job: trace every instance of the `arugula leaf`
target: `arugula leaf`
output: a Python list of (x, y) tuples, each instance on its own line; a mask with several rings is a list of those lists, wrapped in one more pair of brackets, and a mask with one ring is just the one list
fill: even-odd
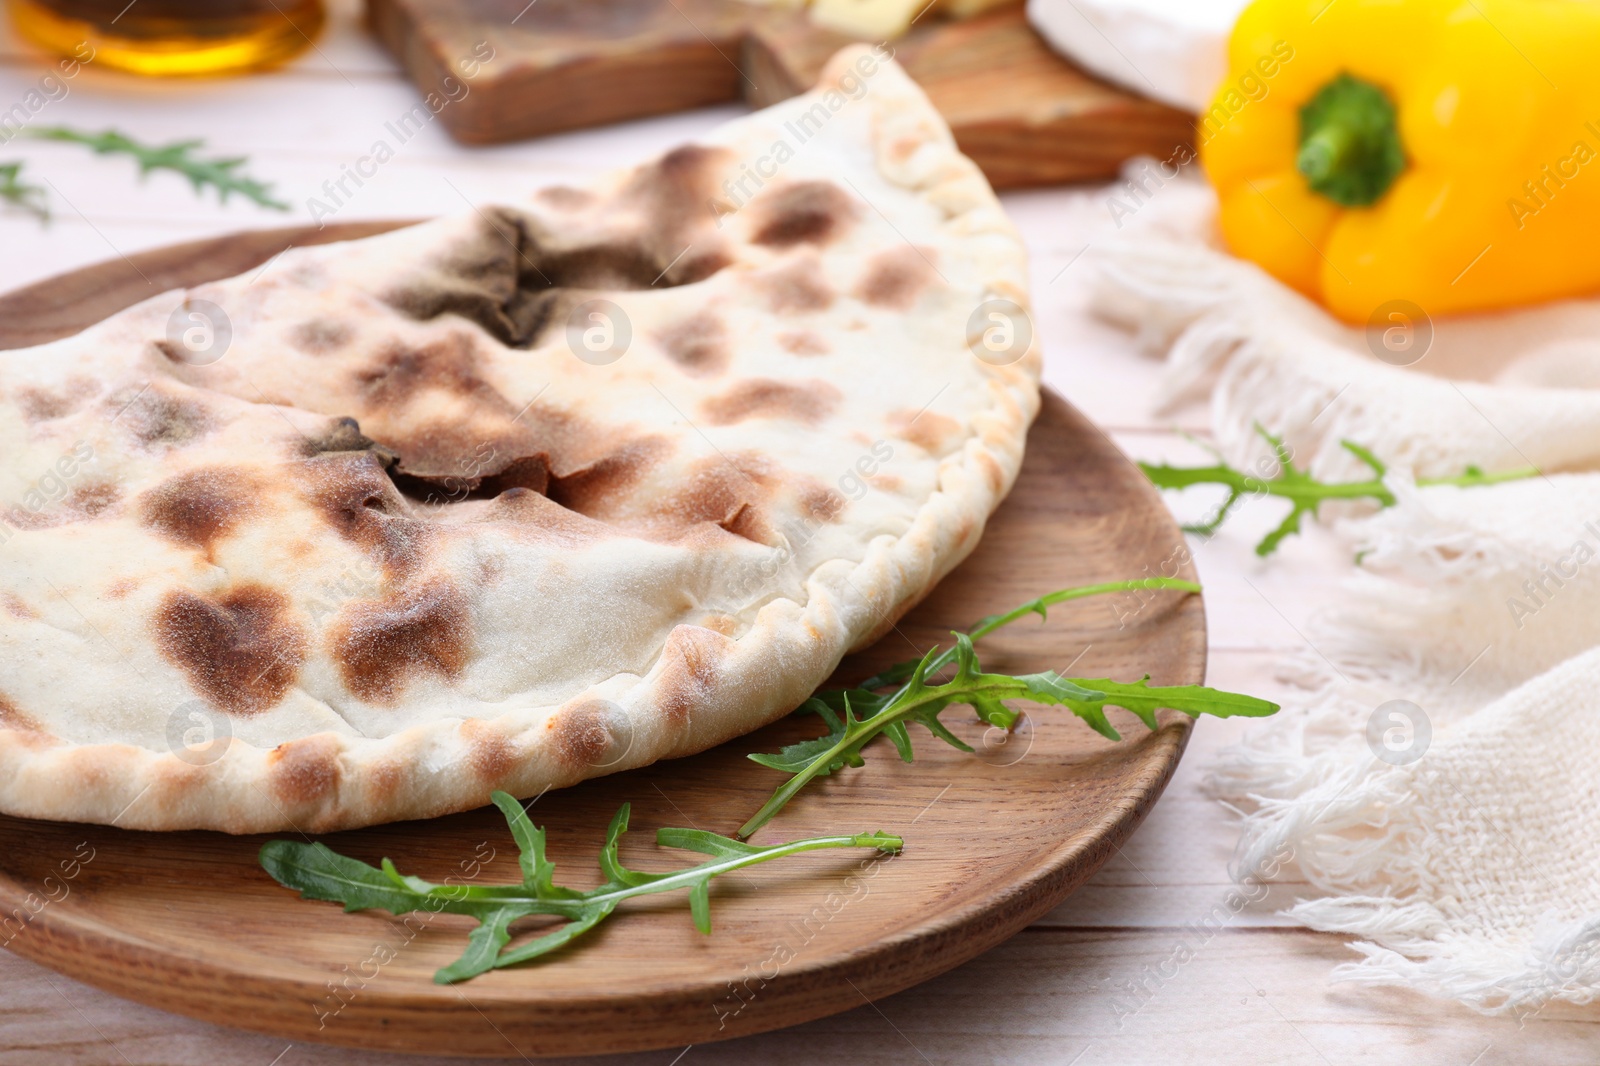
[(51, 219), (47, 204), (48, 195), (44, 187), (25, 182), (20, 176), (25, 163), (19, 162), (0, 164), (0, 202), (6, 203), (32, 215), (40, 221), (46, 223)]
[[(737, 832), (745, 839), (767, 823), (812, 780), (864, 764), (862, 748), (880, 734), (887, 734), (903, 761), (910, 763), (914, 755), (908, 725), (919, 724), (943, 742), (969, 753), (973, 749), (949, 731), (939, 717), (950, 706), (968, 706), (986, 723), (1009, 731), (1021, 716), (1006, 701), (1021, 700), (1067, 708), (1102, 735), (1114, 741), (1122, 738), (1105, 717), (1105, 708), (1118, 705), (1135, 713), (1149, 728), (1156, 728), (1155, 710), (1167, 707), (1191, 715), (1264, 717), (1278, 711), (1278, 704), (1196, 685), (1149, 687), (1148, 676), (1135, 683), (1065, 678), (1053, 671), (1015, 676), (982, 672), (973, 641), (1031, 613), (1045, 615), (1048, 604), (1106, 592), (1152, 587), (1199, 591), (1197, 584), (1177, 579), (1154, 578), (1141, 581), (1112, 583), (1054, 592), (1008, 612), (984, 619), (969, 633), (952, 633), (957, 642), (950, 648), (931, 650), (919, 660), (899, 664), (865, 681), (860, 688), (816, 695), (801, 708), (818, 714), (830, 728), (823, 736), (791, 744), (775, 754), (750, 754), (751, 761), (791, 775)], [(928, 680), (953, 662), (958, 669), (945, 684), (931, 684)], [(900, 686), (890, 694), (871, 691), (892, 684)]]
[[(1388, 468), (1371, 450), (1348, 439), (1340, 444), (1373, 472), (1373, 478), (1347, 482), (1321, 482), (1294, 464), (1292, 454), (1281, 436), (1270, 434), (1258, 423), (1254, 429), (1272, 446), (1278, 462), (1278, 473), (1270, 479), (1239, 471), (1220, 458), (1215, 465), (1186, 468), (1140, 462), (1140, 467), (1153, 484), (1162, 489), (1181, 489), (1200, 484), (1219, 484), (1228, 487), (1227, 498), (1206, 522), (1184, 526), (1184, 531), (1208, 537), (1214, 534), (1240, 499), (1248, 495), (1271, 495), (1291, 501), (1292, 509), (1282, 522), (1256, 545), (1255, 553), (1262, 558), (1274, 552), (1287, 537), (1300, 532), (1302, 515), (1316, 516), (1322, 502), (1334, 499), (1370, 499), (1385, 509), (1397, 501), (1382, 481)], [(1487, 474), (1476, 466), (1468, 466), (1460, 476), (1439, 478), (1418, 478), (1417, 486), (1450, 485), (1461, 487), (1480, 487), (1539, 475), (1537, 468), (1523, 468)]]
[(272, 186), (237, 172), (248, 161), (247, 157), (217, 158), (201, 158), (194, 153), (206, 143), (200, 139), (182, 140), (159, 146), (146, 145), (113, 129), (91, 133), (64, 126), (26, 128), (27, 135), (40, 139), (84, 145), (98, 154), (124, 154), (136, 159), (142, 176), (156, 169), (172, 170), (188, 178), (197, 194), (209, 186), (217, 190), (220, 201), (226, 202), (230, 194), (237, 193), (264, 207), (285, 211), (290, 209), (289, 205), (272, 197)]
[[(516, 885), (440, 885), (400, 874), (392, 862), (384, 858), (381, 868), (336, 853), (323, 844), (276, 840), (262, 846), (259, 858), (268, 875), (305, 898), (343, 903), (346, 912), (376, 908), (398, 916), (419, 911), (464, 914), (479, 920), (460, 959), (436, 972), (435, 983), (449, 984), (549, 954), (589, 931), (612, 914), (623, 900), (682, 888), (689, 891), (691, 916), (702, 934), (711, 932), (709, 883), (720, 874), (803, 852), (857, 846), (895, 854), (903, 847), (902, 838), (881, 832), (804, 839), (762, 848), (701, 830), (666, 828), (657, 831), (657, 845), (707, 854), (708, 862), (658, 875), (629, 869), (619, 861), (620, 840), (627, 830), (631, 807), (624, 803), (611, 822), (598, 861), (606, 882), (586, 892), (554, 884), (543, 829), (535, 828), (519, 800), (499, 790), (492, 795), (518, 845), (522, 882)], [(555, 916), (565, 922), (552, 932), (511, 948), (513, 922), (535, 915)]]

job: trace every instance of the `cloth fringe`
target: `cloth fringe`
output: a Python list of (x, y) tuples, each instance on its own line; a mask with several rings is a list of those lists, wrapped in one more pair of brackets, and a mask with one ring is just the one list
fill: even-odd
[[(1440, 362), (1478, 369), (1456, 378), (1379, 361), (1362, 330), (1345, 326), (1255, 268), (1208, 246), (1209, 215), (1200, 211), (1192, 234), (1148, 230), (1120, 236), (1100, 249), (1096, 312), (1132, 331), (1141, 347), (1166, 356), (1161, 409), (1208, 401), (1218, 449), (1238, 467), (1271, 455), (1256, 423), (1285, 438), (1299, 465), (1327, 479), (1357, 476), (1368, 470), (1340, 442), (1355, 440), (1388, 461), (1395, 506), (1377, 513), (1346, 510), (1336, 527), (1361, 560), (1338, 602), (1307, 629), (1311, 649), (1286, 661), (1279, 676), (1298, 693), (1281, 714), (1224, 755), (1208, 782), (1211, 793), (1241, 814), (1241, 838), (1233, 872), (1240, 880), (1289, 863), (1319, 892), (1286, 912), (1310, 928), (1352, 935), (1361, 958), (1333, 971), (1339, 981), (1413, 987), (1492, 1013), (1529, 1013), (1554, 1000), (1585, 1004), (1600, 996), (1600, 699), (1600, 473), (1600, 375), (1600, 302), (1576, 303), (1437, 326), (1431, 336)], [(1418, 487), (1412, 478), (1456, 475), (1469, 465), (1570, 472), (1480, 488)], [(1429, 739), (1416, 756), (1377, 743), (1399, 698), (1418, 708)]]

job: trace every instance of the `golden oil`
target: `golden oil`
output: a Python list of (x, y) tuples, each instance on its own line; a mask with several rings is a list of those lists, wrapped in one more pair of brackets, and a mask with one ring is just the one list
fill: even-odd
[(283, 62), (310, 45), (326, 18), (322, 0), (41, 0), (7, 0), (11, 15), (19, 33), (43, 48), (64, 56), (82, 56), (85, 41), (93, 50), (94, 64), (152, 76), (183, 76), (221, 74), (259, 69)]

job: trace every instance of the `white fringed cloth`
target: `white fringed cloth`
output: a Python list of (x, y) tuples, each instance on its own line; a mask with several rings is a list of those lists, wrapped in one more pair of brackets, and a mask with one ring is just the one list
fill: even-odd
[[(1339, 441), (1362, 443), (1391, 465), (1392, 509), (1327, 511), (1356, 559), (1339, 604), (1307, 630), (1311, 651), (1284, 669), (1301, 694), (1218, 765), (1212, 780), (1217, 797), (1244, 812), (1239, 872), (1271, 868), (1286, 852), (1317, 893), (1288, 912), (1310, 928), (1352, 934), (1362, 958), (1334, 971), (1339, 980), (1410, 986), (1490, 1012), (1531, 1013), (1553, 999), (1585, 1004), (1600, 995), (1600, 301), (1570, 302), (1506, 314), (1437, 321), (1431, 347), (1420, 362), (1405, 368), (1375, 358), (1366, 330), (1346, 327), (1260, 271), (1215, 247), (1213, 202), (1203, 186), (1183, 180), (1160, 190), (1160, 218), (1097, 240), (1096, 310), (1166, 356), (1163, 405), (1209, 401), (1217, 446), (1232, 463), (1246, 468), (1267, 454), (1254, 423), (1285, 437), (1299, 462), (1323, 477), (1352, 478), (1367, 472)], [(1412, 479), (1460, 474), (1469, 464), (1491, 471), (1535, 465), (1545, 476), (1481, 488), (1417, 487)], [(1398, 699), (1422, 709), (1420, 718), (1394, 712)]]

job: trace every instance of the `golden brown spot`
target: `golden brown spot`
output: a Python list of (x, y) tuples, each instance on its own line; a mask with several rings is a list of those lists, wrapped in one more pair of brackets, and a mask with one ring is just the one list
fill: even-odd
[(648, 472), (672, 451), (672, 443), (665, 437), (641, 437), (627, 442), (616, 450), (585, 467), (571, 472), (550, 483), (546, 492), (550, 499), (574, 511), (587, 515), (603, 514), (623, 500), (626, 493), (640, 482)]
[(349, 691), (368, 703), (395, 704), (408, 681), (419, 675), (431, 675), (451, 681), (460, 675), (467, 663), (470, 621), (465, 598), (448, 579), (436, 579), (400, 598), (385, 602), (356, 604), (345, 610), (333, 626), (328, 645)]
[(595, 199), (594, 195), (586, 190), (565, 186), (554, 186), (538, 190), (535, 198), (558, 210), (569, 211), (581, 210), (591, 205)]
[(769, 492), (759, 472), (717, 456), (708, 459), (691, 472), (682, 489), (667, 501), (663, 514), (679, 527), (712, 523), (731, 533), (762, 544), (772, 544), (777, 540), (761, 506)]
[(213, 706), (236, 714), (251, 715), (275, 706), (294, 684), (307, 649), (304, 631), (289, 617), (291, 609), (287, 596), (263, 585), (242, 583), (215, 599), (204, 599), (184, 589), (168, 593), (154, 620), (154, 635), (162, 657), (184, 672), (194, 689)]
[(726, 327), (721, 318), (708, 310), (680, 321), (664, 329), (654, 339), (670, 359), (691, 376), (705, 376), (723, 372), (730, 357)]
[(112, 482), (93, 482), (76, 487), (67, 498), (66, 504), (69, 509), (88, 517), (96, 517), (110, 508), (121, 498), (121, 488)]
[(337, 736), (324, 733), (289, 741), (273, 749), (267, 756), (269, 786), (277, 800), (286, 806), (295, 807), (325, 801), (335, 794), (342, 772), (339, 756), (341, 745)]
[(98, 393), (101, 389), (94, 379), (80, 375), (74, 375), (65, 384), (64, 390), (59, 392), (32, 386), (22, 386), (16, 392), (15, 397), (26, 419), (31, 422), (47, 421), (63, 417), (78, 409), (84, 401)]
[(904, 163), (922, 147), (925, 142), (922, 138), (914, 136), (904, 136), (893, 139), (888, 145), (888, 156), (897, 163)]
[(691, 247), (682, 253), (682, 258), (669, 264), (659, 278), (660, 282), (667, 285), (685, 285), (706, 279), (724, 269), (734, 261), (732, 256), (721, 248), (699, 249)]
[[(569, 189), (546, 189), (537, 195), (542, 203), (558, 211), (585, 211), (608, 221), (585, 245), (552, 253), (541, 248), (540, 227), (523, 227), (517, 265), (523, 269), (519, 284), (525, 292), (542, 288), (607, 289), (686, 285), (711, 276), (731, 261), (706, 209), (735, 155), (728, 149), (688, 145), (672, 150), (654, 162), (636, 168), (613, 198), (603, 202), (593, 195)], [(621, 10), (638, 8), (637, 0), (626, 5), (606, 4), (608, 32), (616, 32), (615, 22)], [(611, 224), (612, 220), (645, 220), (642, 227)], [(538, 272), (525, 269), (531, 261)], [(572, 5), (589, 9), (597, 5)]]
[(716, 192), (717, 179), (735, 156), (728, 148), (687, 144), (675, 148), (653, 162), (639, 167), (619, 195), (619, 199), (653, 206), (664, 211), (668, 217), (691, 214), (703, 208), (704, 202)]
[(686, 732), (692, 718), (694, 708), (708, 698), (717, 684), (721, 661), (731, 654), (734, 644), (727, 637), (700, 626), (680, 624), (671, 631), (662, 652), (663, 665), (657, 684), (661, 712), (668, 721)]
[(774, 539), (774, 533), (766, 514), (758, 507), (748, 504), (741, 504), (733, 513), (718, 524), (728, 532), (756, 543), (771, 544)]
[(71, 412), (75, 406), (75, 401), (70, 397), (35, 387), (24, 387), (17, 390), (16, 397), (25, 417), (32, 422), (51, 420), (63, 417)]
[(699, 623), (702, 627), (730, 638), (738, 632), (738, 623), (736, 619), (728, 615), (719, 613), (705, 616)]
[(807, 253), (771, 270), (760, 272), (752, 276), (752, 283), (763, 298), (769, 310), (777, 314), (809, 313), (824, 310), (833, 303), (836, 295), (826, 279), (820, 259), (814, 254)]
[[(551, 473), (562, 476), (619, 446), (622, 437), (558, 406), (534, 402), (518, 405), (510, 410), (512, 417), (520, 412), (522, 416), (514, 425), (524, 434), (519, 440), (520, 451), (515, 454), (523, 456), (543, 455), (550, 459)], [(496, 463), (510, 462), (515, 456), (496, 456)], [(501, 467), (497, 466), (485, 473), (495, 473)]]
[(701, 407), (708, 420), (714, 425), (727, 425), (755, 418), (785, 419), (813, 425), (828, 417), (843, 398), (839, 389), (824, 380), (812, 379), (796, 383), (765, 379), (747, 379), (736, 384), (725, 392), (702, 401)]
[(468, 746), (468, 764), (476, 775), (486, 783), (496, 783), (505, 779), (516, 766), (518, 761), (515, 745), (499, 728), (482, 719), (468, 719), (461, 725), (461, 733)]
[(903, 245), (875, 254), (852, 291), (853, 295), (872, 305), (903, 311), (908, 310), (914, 305), (918, 297), (938, 276), (932, 262), (936, 250)]
[(176, 446), (186, 444), (210, 432), (216, 426), (213, 417), (202, 404), (190, 398), (168, 394), (153, 386), (112, 405), (121, 409), (112, 411), (115, 425), (128, 428), (142, 444)]
[(777, 341), (784, 349), (792, 354), (804, 357), (828, 354), (832, 349), (820, 335), (811, 331), (792, 331), (777, 334)]
[(390, 419), (384, 439), (400, 457), (394, 466), (396, 484), (404, 494), (429, 502), (449, 502), (477, 494), (490, 480), (499, 480), (498, 491), (520, 484), (541, 491), (547, 474), (549, 454), (540, 451), (528, 429), (514, 423), (510, 417), (477, 410), (464, 417), (443, 417), (424, 420)]
[(122, 578), (115, 581), (106, 589), (105, 597), (114, 600), (122, 600), (138, 588), (138, 583), (134, 579)]
[(237, 468), (207, 468), (175, 476), (145, 494), (140, 501), (141, 518), (145, 524), (170, 540), (209, 552), (217, 541), (229, 535), (258, 509), (261, 487), (250, 471)]
[(4, 513), (4, 522), (15, 529), (29, 531), (46, 529), (62, 523), (66, 518), (59, 510), (47, 509), (36, 510), (24, 507), (9, 507)]
[(898, 409), (889, 413), (887, 422), (895, 435), (921, 448), (932, 455), (939, 456), (944, 454), (956, 446), (961, 436), (961, 425), (953, 419), (941, 414), (927, 410)]
[[(174, 757), (158, 760), (154, 766), (154, 780), (150, 802), (159, 807), (170, 807), (181, 803), (198, 788), (202, 786), (209, 774), (205, 766), (191, 764), (183, 759)], [(223, 750), (232, 743), (230, 738), (221, 738), (214, 742)]]
[(401, 761), (382, 759), (370, 764), (364, 776), (369, 793), (380, 807), (386, 805), (399, 795), (409, 778), (410, 765)]
[(555, 754), (563, 766), (579, 769), (595, 766), (607, 758), (614, 741), (611, 727), (614, 715), (620, 713), (604, 700), (589, 699), (563, 708), (550, 719), (548, 725)]
[(846, 507), (847, 502), (844, 496), (831, 488), (808, 479), (801, 489), (800, 502), (802, 509), (807, 516), (824, 521), (831, 521), (838, 517)]
[[(706, 256), (718, 258), (715, 235), (704, 232), (712, 222), (704, 206), (718, 193), (723, 175), (731, 167), (736, 155), (728, 148), (684, 144), (636, 170), (617, 197), (619, 208), (636, 210), (637, 216), (650, 221), (645, 241), (664, 266), (689, 247), (693, 248), (675, 268), (671, 284), (683, 284), (708, 276)], [(691, 257), (698, 261), (685, 271)]]
[(343, 322), (320, 319), (304, 323), (295, 328), (291, 336), (291, 342), (302, 351), (314, 355), (328, 354), (346, 346), (354, 336), (354, 330)]
[(410, 516), (410, 508), (386, 473), (379, 458), (371, 452), (333, 452), (303, 462), (296, 472), (303, 494), (323, 518), (340, 536), (362, 548), (393, 576), (411, 573), (424, 559), (432, 530), (424, 523)]
[(479, 560), (477, 564), (477, 584), (481, 587), (488, 587), (498, 584), (504, 577), (506, 568), (504, 555), (492, 555)]
[(986, 449), (979, 448), (976, 452), (977, 460), (992, 491), (997, 495), (1004, 489), (1006, 480), (1004, 471), (1000, 465)]
[(6, 696), (0, 694), (0, 729), (12, 730), (33, 733), (41, 733), (46, 731), (37, 721), (17, 708), (13, 702)]
[(858, 208), (854, 199), (836, 184), (823, 180), (787, 184), (763, 193), (752, 205), (756, 219), (752, 243), (759, 245), (784, 248), (803, 243), (826, 244), (840, 236), (857, 216)]
[(454, 333), (442, 339), (418, 348), (392, 342), (380, 352), (372, 363), (356, 372), (354, 382), (371, 409), (396, 408), (424, 391), (439, 390), (461, 396), (474, 396), (503, 401), (503, 396), (481, 375), (475, 341), (469, 333)]

